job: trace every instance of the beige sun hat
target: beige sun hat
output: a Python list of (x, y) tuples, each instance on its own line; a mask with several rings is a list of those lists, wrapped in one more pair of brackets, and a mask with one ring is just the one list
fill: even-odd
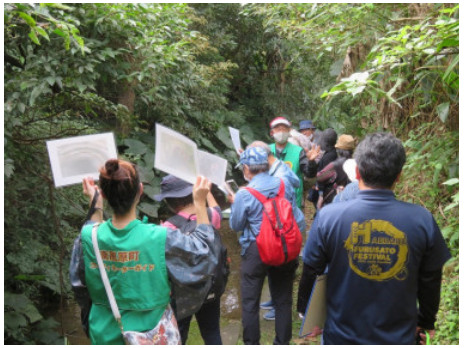
[(345, 150), (354, 150), (355, 146), (355, 142), (354, 138), (350, 135), (344, 134), (342, 134), (338, 139), (337, 143), (335, 144), (335, 148)]

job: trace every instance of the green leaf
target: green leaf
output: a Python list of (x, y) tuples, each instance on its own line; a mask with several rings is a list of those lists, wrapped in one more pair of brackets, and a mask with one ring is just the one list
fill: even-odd
[(201, 143), (208, 149), (214, 152), (218, 151), (217, 150), (217, 148), (213, 145), (211, 141), (206, 138), (200, 138)]
[(444, 185), (452, 186), (457, 184), (459, 183), (459, 179), (457, 178), (453, 178), (451, 179), (450, 179), (442, 183)]
[(448, 117), (449, 113), (449, 108), (450, 104), (448, 101), (437, 106), (437, 112), (439, 117), (443, 123), (445, 123)]
[(14, 162), (13, 160), (8, 158), (8, 159), (5, 160), (4, 167), (4, 174), (6, 178), (8, 178), (12, 176), (14, 172), (15, 167), (14, 166)]
[(129, 147), (126, 151), (133, 154), (137, 154), (141, 155), (145, 153), (147, 149), (147, 145), (140, 141), (135, 139), (127, 138), (129, 139), (124, 139), (123, 144)]
[(4, 324), (8, 329), (13, 330), (17, 329), (21, 327), (25, 327), (27, 326), (27, 322), (26, 318), (22, 315), (18, 313), (14, 312), (8, 312), (4, 313)]
[(231, 149), (235, 149), (234, 148), (230, 135), (228, 128), (225, 126), (224, 126), (220, 128), (219, 129), (215, 134), (218, 139), (225, 145), (229, 148)]
[(448, 67), (443, 76), (443, 80), (446, 81), (448, 78), (450, 74), (457, 64), (458, 64), (459, 60), (459, 56), (457, 55), (453, 60), (449, 66)]
[(338, 76), (342, 70), (344, 61), (344, 59), (340, 59), (336, 61), (330, 66), (330, 76)]
[(459, 39), (455, 38), (446, 38), (448, 39), (444, 39), (439, 45), (438, 44), (437, 51), (439, 51), (444, 48), (449, 47), (458, 47), (459, 45)]
[(25, 21), (29, 26), (34, 27), (36, 26), (36, 21), (29, 15), (23, 12), (18, 12), (18, 14), (21, 18), (25, 20)]
[(42, 319), (43, 319), (36, 307), (31, 303), (28, 303), (24, 309), (23, 314), (29, 319), (30, 323), (34, 323)]
[(46, 345), (63, 345), (63, 339), (61, 335), (55, 330), (40, 330), (40, 329), (34, 331), (33, 335), (36, 342), (39, 343)]
[(19, 274), (14, 277), (15, 280), (33, 281), (39, 280), (43, 280), (47, 277), (44, 275), (33, 275), (23, 274)]
[(32, 91), (29, 100), (29, 106), (33, 106), (35, 103), (36, 98), (42, 93), (42, 85), (38, 85), (40, 86), (36, 86)]
[(158, 211), (159, 205), (155, 205), (154, 203), (147, 203), (143, 202), (138, 205), (138, 209), (144, 213), (145, 214), (151, 217), (156, 218), (158, 217)]
[(17, 104), (18, 110), (22, 113), (24, 113), (26, 106), (24, 103), (19, 103)]
[(35, 29), (39, 34), (47, 40), (50, 41), (49, 37), (46, 31), (40, 27), (38, 26), (36, 26)]
[(253, 142), (256, 138), (253, 131), (249, 125), (245, 125), (240, 127), (240, 135), (243, 140), (244, 140), (245, 144), (249, 144)]
[(43, 3), (45, 4), (41, 4), (41, 6), (43, 5), (49, 7), (51, 7), (59, 9), (66, 10), (70, 11), (74, 9), (73, 8), (59, 3)]
[(64, 32), (60, 29), (58, 28), (57, 28), (52, 32), (62, 37), (65, 37), (66, 36)]
[(459, 202), (454, 202), (445, 207), (443, 211), (445, 212), (450, 210), (458, 206), (459, 204)]
[(87, 86), (83, 84), (81, 80), (78, 80), (75, 82), (78, 89), (80, 93), (83, 93), (85, 91), (86, 87)]
[(84, 46), (84, 41), (82, 37), (77, 34), (77, 33), (73, 31), (72, 34), (72, 35), (77, 42), (82, 49)]
[(51, 290), (57, 294), (61, 293), (60, 292), (60, 286), (54, 282), (50, 282), (50, 281), (45, 280), (43, 281), (39, 281), (39, 284)]
[(54, 85), (56, 80), (55, 81), (55, 77), (51, 76), (47, 77), (45, 79), (50, 86), (53, 86)]
[(139, 166), (138, 169), (139, 169), (140, 179), (143, 183), (148, 183), (152, 181), (154, 176), (153, 167), (149, 168), (143, 166)]
[(144, 187), (144, 194), (149, 198), (152, 200), (154, 200), (154, 196), (160, 193), (160, 189), (147, 184), (145, 184)]
[(36, 80), (34, 78), (32, 81), (32, 79), (29, 81), (25, 81), (21, 82), (20, 86), (20, 90), (23, 91), (31, 86), (35, 85), (36, 84)]
[(40, 43), (35, 31), (34, 28), (31, 28), (31, 32), (28, 35), (31, 40), (38, 45), (40, 45)]

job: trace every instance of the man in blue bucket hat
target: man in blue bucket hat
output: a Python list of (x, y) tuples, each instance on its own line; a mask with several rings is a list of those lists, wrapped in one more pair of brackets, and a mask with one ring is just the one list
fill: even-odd
[(306, 136), (312, 144), (314, 140), (314, 134), (316, 130), (316, 128), (312, 121), (310, 120), (301, 120), (299, 124), (299, 132)]
[(307, 151), (312, 149), (315, 145), (316, 132), (316, 128), (311, 120), (304, 120), (299, 122), (299, 126), (298, 131), (292, 130), (290, 131), (291, 137), (287, 140), (293, 144), (301, 147)]
[[(260, 344), (259, 315), (259, 303), (263, 285), (266, 275), (271, 279), (270, 288), (276, 311), (275, 332), (274, 344), (285, 345), (289, 344), (292, 332), (292, 292), (294, 275), (298, 264), (298, 259), (289, 262), (281, 266), (275, 267), (264, 264), (261, 260), (256, 243), (256, 237), (260, 231), (262, 220), (263, 206), (247, 189), (240, 189), (232, 198), (231, 214), (229, 219), (230, 227), (237, 232), (243, 231), (239, 238), (241, 246), (241, 268), (240, 272), (241, 284), (243, 337), (244, 344)], [(248, 187), (255, 189), (266, 197), (275, 197), (279, 190), (281, 179), (269, 175), (268, 153), (262, 148), (256, 146), (245, 150), (240, 156), (240, 162), (245, 180), (249, 182)], [(285, 187), (285, 198), (290, 200), (292, 193), (291, 187)]]

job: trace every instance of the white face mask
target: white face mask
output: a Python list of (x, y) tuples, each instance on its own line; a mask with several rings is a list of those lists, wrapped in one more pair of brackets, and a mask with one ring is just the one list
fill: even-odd
[(274, 140), (279, 144), (283, 144), (286, 143), (289, 137), (289, 132), (276, 132), (278, 133), (274, 133), (273, 136)]

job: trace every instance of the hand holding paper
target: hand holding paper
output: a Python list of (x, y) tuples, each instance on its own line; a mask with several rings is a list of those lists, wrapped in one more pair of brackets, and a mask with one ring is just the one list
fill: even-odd
[[(98, 187), (95, 183), (93, 178), (91, 177), (86, 177), (88, 178), (84, 178), (82, 182), (83, 191), (84, 195), (90, 198), (91, 201), (97, 191), (100, 193), (100, 191)], [(101, 194), (99, 197), (99, 201), (103, 200), (102, 199)]]
[(209, 219), (207, 214), (206, 205), (206, 198), (211, 188), (211, 182), (206, 178), (202, 176), (198, 176), (195, 183), (193, 187), (193, 198), (196, 211), (197, 219), (197, 224), (209, 224)]

